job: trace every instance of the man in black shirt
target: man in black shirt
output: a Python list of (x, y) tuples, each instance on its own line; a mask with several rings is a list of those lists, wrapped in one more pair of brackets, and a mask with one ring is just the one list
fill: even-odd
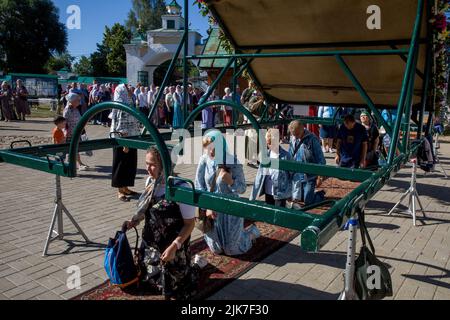
[(336, 163), (341, 167), (352, 168), (356, 169), (361, 168), (365, 168), (365, 160), (367, 155), (368, 145), (368, 136), (365, 127), (359, 123), (356, 122), (353, 115), (347, 115), (344, 120), (344, 124), (340, 128), (338, 132), (338, 137)]

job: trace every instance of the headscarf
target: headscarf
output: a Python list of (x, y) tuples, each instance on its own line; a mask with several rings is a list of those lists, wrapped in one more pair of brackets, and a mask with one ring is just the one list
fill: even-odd
[(154, 199), (155, 201), (154, 194), (155, 190), (159, 184), (161, 184), (164, 178), (164, 177), (163, 173), (158, 179), (154, 180), (150, 180), (150, 182), (140, 197), (137, 206), (136, 214), (133, 216), (132, 221), (135, 222), (139, 223), (145, 219), (145, 214), (148, 210), (148, 209), (154, 205)]
[(81, 99), (81, 98), (78, 94), (71, 92), (73, 93), (69, 93), (66, 97), (66, 101), (67, 99), (68, 103), (71, 103), (77, 99)]
[[(230, 153), (227, 144), (226, 140), (223, 135), (219, 130), (210, 130), (206, 135), (206, 137), (209, 137), (214, 145), (215, 149), (215, 159), (217, 162), (217, 164), (230, 164), (234, 164), (234, 161), (235, 157), (231, 154)], [(229, 162), (233, 161), (232, 163)]]

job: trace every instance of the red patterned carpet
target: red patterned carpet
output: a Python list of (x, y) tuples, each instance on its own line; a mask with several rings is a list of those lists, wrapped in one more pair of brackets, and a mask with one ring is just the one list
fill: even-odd
[[(256, 223), (263, 236), (256, 241), (254, 246), (247, 254), (236, 257), (217, 256), (211, 253), (206, 244), (203, 240), (199, 240), (193, 243), (191, 247), (193, 255), (198, 254), (206, 258), (209, 263), (207, 267), (202, 270), (201, 276), (199, 282), (199, 288), (203, 289), (195, 296), (193, 300), (200, 300), (209, 297), (229, 283), (240, 276), (251, 268), (257, 263), (286, 244), (290, 242), (299, 235), (299, 232), (263, 223)], [(107, 282), (93, 289), (74, 298), (74, 300), (163, 300), (163, 297), (152, 292), (146, 292), (142, 289), (128, 292), (124, 292), (120, 288), (113, 286)]]
[[(261, 237), (256, 242), (254, 246), (247, 254), (237, 257), (218, 256), (211, 253), (206, 244), (202, 239), (193, 243), (191, 247), (193, 255), (199, 254), (207, 259), (209, 265), (202, 271), (198, 287), (202, 289), (192, 300), (199, 300), (206, 299), (243, 274), (264, 259), (298, 236), (300, 232), (258, 222), (257, 225), (261, 232)], [(112, 286), (107, 282), (99, 286), (74, 298), (74, 300), (163, 300), (163, 297), (153, 292), (147, 292), (143, 289), (136, 289), (133, 291), (125, 292), (116, 286)], [(347, 181), (343, 181), (332, 178), (324, 181), (320, 189), (326, 190), (326, 197), (330, 199), (338, 199), (344, 197), (360, 184)], [(313, 210), (314, 213), (319, 214), (323, 212), (329, 208), (324, 207)]]

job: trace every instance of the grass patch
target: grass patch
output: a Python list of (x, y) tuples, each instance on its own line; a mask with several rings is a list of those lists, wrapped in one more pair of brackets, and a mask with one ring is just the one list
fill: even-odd
[(52, 118), (56, 116), (57, 114), (56, 112), (51, 110), (50, 104), (39, 104), (38, 106), (34, 105), (33, 106), (31, 109), (31, 115), (28, 117), (33, 118)]

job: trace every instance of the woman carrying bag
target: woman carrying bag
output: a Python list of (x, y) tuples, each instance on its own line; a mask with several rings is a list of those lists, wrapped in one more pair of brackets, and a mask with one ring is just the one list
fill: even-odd
[(167, 300), (186, 300), (190, 298), (195, 290), (198, 269), (204, 267), (206, 263), (197, 255), (194, 260), (194, 264), (191, 264), (190, 237), (195, 225), (195, 208), (184, 204), (170, 202), (165, 199), (165, 183), (162, 162), (160, 154), (157, 148), (153, 147), (147, 151), (146, 160), (146, 166), (150, 177), (147, 181), (146, 189), (139, 200), (137, 212), (130, 221), (125, 222), (126, 230), (133, 228), (145, 221), (142, 237), (142, 242), (139, 252), (139, 263), (142, 274), (142, 281), (160, 290)]

